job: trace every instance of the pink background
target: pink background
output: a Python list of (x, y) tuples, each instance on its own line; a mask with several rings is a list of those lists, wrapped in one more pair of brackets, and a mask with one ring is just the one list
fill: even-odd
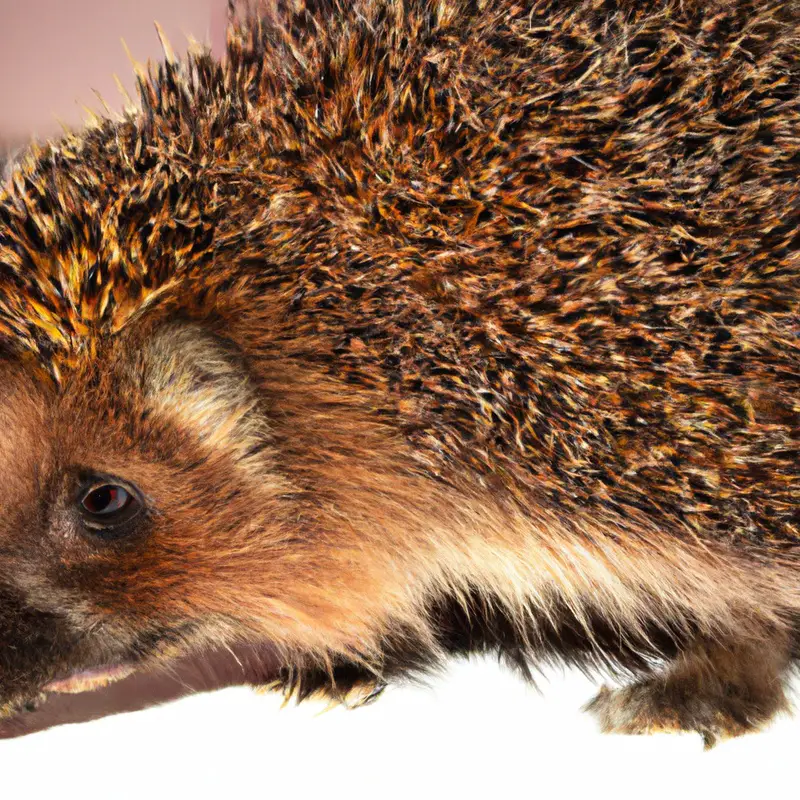
[(132, 95), (134, 85), (133, 70), (119, 39), (124, 38), (134, 57), (144, 63), (148, 58), (160, 60), (162, 52), (153, 22), (158, 20), (176, 53), (184, 52), (188, 45), (187, 36), (212, 44), (214, 51), (221, 56), (223, 48), (227, 0), (0, 0), (0, 146), (22, 145), (32, 134), (42, 139), (60, 133), (59, 119), (70, 125), (79, 125), (86, 116), (81, 103), (100, 112), (102, 105), (92, 90), (97, 89), (111, 108), (118, 109), (124, 105), (112, 76), (115, 72)]

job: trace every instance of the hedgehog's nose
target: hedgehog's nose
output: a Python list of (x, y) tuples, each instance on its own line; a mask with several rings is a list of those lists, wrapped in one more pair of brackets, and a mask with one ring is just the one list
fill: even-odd
[(0, 706), (12, 698), (36, 693), (41, 685), (48, 680), (55, 666), (70, 650), (74, 643), (65, 621), (56, 615), (28, 607), (17, 591), (9, 587), (0, 585)]

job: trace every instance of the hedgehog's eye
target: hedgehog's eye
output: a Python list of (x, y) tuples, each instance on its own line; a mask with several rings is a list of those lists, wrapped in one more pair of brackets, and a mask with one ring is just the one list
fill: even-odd
[(111, 482), (95, 483), (90, 487), (83, 490), (80, 496), (79, 508), (86, 525), (93, 529), (105, 529), (114, 528), (132, 519), (141, 511), (141, 503), (136, 494), (131, 488)]

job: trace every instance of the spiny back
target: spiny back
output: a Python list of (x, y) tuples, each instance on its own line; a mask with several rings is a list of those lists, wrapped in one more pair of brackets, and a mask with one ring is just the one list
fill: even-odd
[(429, 467), (445, 475), (454, 463), (508, 479), (558, 508), (591, 507), (599, 514), (646, 514), (669, 530), (689, 530), (742, 542), (796, 543), (799, 472), (800, 264), (798, 253), (800, 134), (800, 23), (794, 2), (489, 2), (358, 0), (241, 21), (231, 29), (227, 62), (193, 55), (183, 67), (166, 64), (141, 83), (142, 112), (122, 123), (109, 122), (32, 154), (0, 202), (0, 333), (10, 348), (34, 351), (55, 375), (162, 291), (178, 291), (186, 305), (202, 302), (209, 291), (239, 292), (255, 301), (266, 294), (282, 311), (273, 324), (292, 358), (314, 360), (355, 387), (378, 389)]

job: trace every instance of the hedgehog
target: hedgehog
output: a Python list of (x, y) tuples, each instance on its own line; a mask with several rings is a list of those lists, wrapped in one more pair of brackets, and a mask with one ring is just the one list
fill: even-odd
[(0, 198), (0, 697), (6, 716), (53, 692), (79, 691), (220, 647), (265, 646), (272, 654), (253, 683), (302, 699), (315, 695), (354, 705), (374, 700), (387, 684), (422, 678), (455, 656), (494, 653), (526, 679), (551, 662), (616, 679), (586, 706), (606, 732), (694, 731), (707, 743), (759, 729), (789, 707), (786, 691), (800, 652), (800, 7), (790, 0), (284, 0), (231, 11), (225, 58), (201, 48), (138, 70), (138, 105), (28, 150), (11, 168)]

